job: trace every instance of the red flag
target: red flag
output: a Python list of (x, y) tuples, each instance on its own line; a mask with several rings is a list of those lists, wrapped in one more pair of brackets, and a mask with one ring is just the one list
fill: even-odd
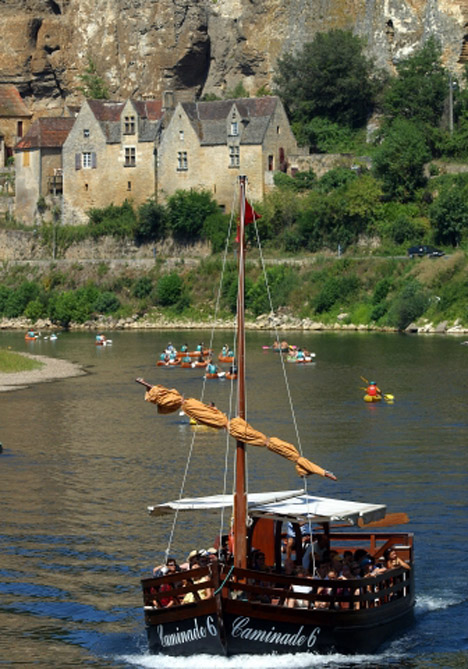
[[(244, 222), (244, 226), (250, 224), (255, 220), (261, 219), (261, 215), (258, 214), (245, 198)], [(238, 244), (239, 240), (239, 223), (237, 229), (237, 235), (235, 240)]]

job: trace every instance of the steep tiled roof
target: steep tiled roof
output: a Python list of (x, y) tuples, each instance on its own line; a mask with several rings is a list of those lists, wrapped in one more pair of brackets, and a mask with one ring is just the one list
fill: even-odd
[(132, 100), (133, 103), (138, 113), (141, 118), (145, 118), (151, 121), (156, 121), (161, 119), (163, 115), (163, 106), (162, 101), (158, 100)]
[[(114, 102), (98, 100), (88, 100), (88, 103), (94, 115), (100, 124), (108, 143), (119, 143), (121, 140), (121, 116), (126, 102)], [(160, 120), (163, 114), (161, 101), (153, 100), (131, 100), (132, 103), (139, 117), (139, 141), (154, 141), (156, 135)]]
[(24, 137), (15, 145), (15, 150), (21, 150), (41, 148), (60, 148), (63, 144), (69, 133), (75, 121), (74, 118), (57, 117), (39, 118), (33, 123)]
[(0, 117), (29, 117), (33, 115), (27, 108), (22, 99), (16, 87), (10, 84), (0, 84)]
[(234, 105), (238, 109), (243, 128), (240, 137), (240, 144), (261, 144), (264, 138), (269, 123), (278, 103), (278, 98), (274, 96), (258, 98), (244, 98), (231, 100), (191, 103), (181, 103), (200, 139), (201, 145), (213, 145), (226, 144), (227, 140), (226, 128), (227, 119)]

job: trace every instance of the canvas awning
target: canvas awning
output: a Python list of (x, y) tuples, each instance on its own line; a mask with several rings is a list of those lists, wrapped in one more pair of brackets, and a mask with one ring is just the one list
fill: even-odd
[[(386, 506), (313, 496), (301, 490), (294, 490), (265, 493), (252, 493), (248, 495), (248, 514), (252, 517), (260, 517), (278, 520), (297, 522), (327, 523), (348, 523), (355, 526), (361, 518), (364, 524), (384, 518), (386, 514)], [(159, 516), (172, 513), (177, 510), (182, 511), (202, 510), (206, 511), (232, 507), (232, 495), (218, 495), (200, 498), (187, 498), (147, 508), (151, 515)]]

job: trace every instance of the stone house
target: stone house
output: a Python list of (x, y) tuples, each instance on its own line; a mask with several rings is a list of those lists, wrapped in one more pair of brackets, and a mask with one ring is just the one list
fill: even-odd
[(223, 210), (229, 213), (235, 204), (233, 200), (237, 178), (241, 173), (248, 177), (249, 200), (260, 200), (273, 186), (274, 171), (287, 171), (289, 155), (300, 153), (283, 106), (279, 98), (275, 96), (266, 97), (191, 103), (179, 102), (164, 125), (157, 148), (157, 170), (158, 200), (163, 201), (177, 190), (202, 189), (210, 191)]
[(74, 124), (74, 118), (56, 117), (37, 119), (31, 126), (26, 134), (15, 146), (15, 169), (16, 173), (15, 188), (15, 218), (27, 224), (33, 224), (38, 216), (37, 204), (43, 197), (50, 206), (61, 205), (61, 198), (63, 191), (62, 166), (62, 148), (65, 141)]
[(63, 192), (64, 220), (69, 224), (79, 224), (87, 221), (86, 213), (89, 209), (106, 207), (111, 204), (120, 205), (127, 199), (137, 206), (156, 194), (156, 180), (154, 146), (163, 113), (162, 102), (157, 100), (116, 102), (100, 100), (86, 100), (76, 117), (73, 127), (63, 145)]
[(11, 84), (0, 84), (0, 168), (5, 166), (6, 162), (13, 154), (13, 146), (21, 139), (28, 129), (31, 122), (32, 113), (27, 108), (21, 97), (19, 92), (15, 86)]

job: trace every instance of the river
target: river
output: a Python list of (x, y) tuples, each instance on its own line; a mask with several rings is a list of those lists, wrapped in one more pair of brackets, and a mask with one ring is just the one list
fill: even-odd
[[(203, 381), (202, 371), (155, 367), (157, 357), (168, 341), (194, 348), (199, 341), (210, 342), (210, 332), (111, 332), (112, 346), (97, 347), (90, 333), (61, 333), (56, 341), (25, 342), (23, 333), (0, 332), (0, 347), (64, 358), (83, 365), (87, 375), (0, 394), (0, 488), (1, 492), (0, 569), (0, 666), (81, 667), (236, 668), (356, 667), (457, 668), (468, 667), (468, 526), (467, 385), (468, 349), (458, 337), (346, 333), (288, 333), (289, 341), (316, 353), (316, 362), (307, 366), (284, 364), (304, 455), (337, 475), (338, 482), (311, 477), (308, 490), (319, 495), (386, 504), (389, 512), (406, 511), (411, 519), (406, 528), (415, 534), (417, 604), (415, 627), (372, 657), (309, 656), (177, 659), (147, 655), (139, 582), (162, 559), (171, 529), (170, 520), (150, 518), (146, 506), (178, 497), (194, 430), (179, 414), (159, 415), (154, 405), (144, 402), (144, 389), (134, 381), (136, 377), (177, 388), (186, 396), (203, 397), (228, 413), (232, 386), (228, 380)], [(247, 332), (247, 403), (249, 423), (264, 433), (296, 443), (279, 355), (262, 347), (272, 343), (272, 333)], [(197, 430), (184, 494), (188, 495), (222, 493), (226, 440), (225, 432)], [(249, 450), (250, 490), (287, 489), (301, 487), (292, 464), (260, 449)], [(183, 561), (188, 547), (208, 548), (219, 528), (219, 517), (204, 516), (180, 519), (170, 551)], [(375, 380), (385, 392), (395, 394), (395, 404), (368, 405), (364, 402), (361, 376)], [(213, 350), (232, 342), (232, 333), (214, 333)]]

